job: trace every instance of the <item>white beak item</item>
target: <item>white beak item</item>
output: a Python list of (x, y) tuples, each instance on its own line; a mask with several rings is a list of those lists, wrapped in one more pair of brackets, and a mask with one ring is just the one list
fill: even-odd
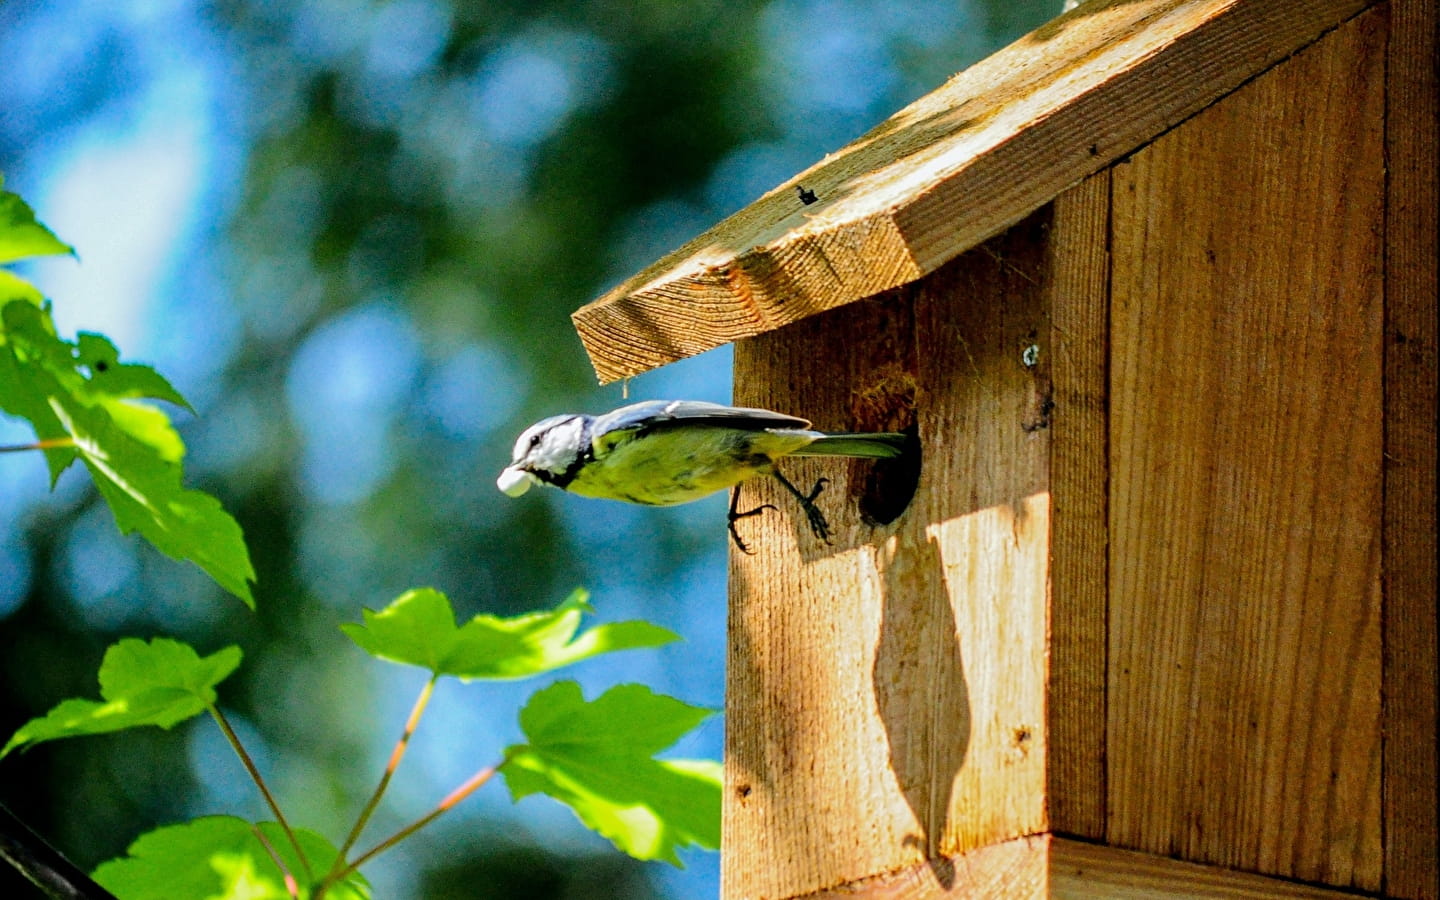
[(533, 475), (510, 465), (503, 470), (497, 480), (497, 485), (500, 491), (509, 496), (516, 497), (523, 495), (536, 480)]

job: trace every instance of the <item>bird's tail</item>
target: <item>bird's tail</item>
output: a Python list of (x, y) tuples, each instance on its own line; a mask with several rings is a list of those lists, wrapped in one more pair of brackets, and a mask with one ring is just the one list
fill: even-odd
[(900, 457), (907, 439), (903, 433), (828, 433), (790, 455), (798, 456), (835, 456), (886, 459)]

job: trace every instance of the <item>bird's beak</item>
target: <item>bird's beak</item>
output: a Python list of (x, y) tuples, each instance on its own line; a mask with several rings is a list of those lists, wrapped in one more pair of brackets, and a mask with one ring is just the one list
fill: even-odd
[(532, 474), (513, 465), (505, 468), (497, 479), (497, 488), (508, 496), (517, 497), (525, 493), (536, 479)]

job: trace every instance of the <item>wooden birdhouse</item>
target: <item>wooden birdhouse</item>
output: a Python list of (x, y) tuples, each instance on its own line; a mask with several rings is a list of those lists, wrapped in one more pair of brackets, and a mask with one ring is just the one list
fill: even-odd
[[(795, 480), (831, 479), (820, 499), (835, 529), (830, 544), (814, 538), (801, 515), (764, 514), (738, 523), (755, 555), (731, 552), (723, 891), (724, 898), (1134, 897), (1437, 897), (1436, 355), (1437, 183), (1436, 8), (1427, 0), (1116, 0), (1086, 3), (970, 69), (573, 315), (600, 378), (607, 382), (735, 341), (735, 402), (808, 417), (825, 430), (909, 430), (918, 448), (901, 463), (805, 460), (786, 471)], [(770, 483), (745, 484), (744, 506), (785, 500)]]

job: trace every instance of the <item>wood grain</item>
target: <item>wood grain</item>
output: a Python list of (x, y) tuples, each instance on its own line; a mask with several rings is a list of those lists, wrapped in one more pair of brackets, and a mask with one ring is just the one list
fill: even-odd
[[(957, 76), (861, 137), (574, 313), (572, 318), (601, 381), (609, 382), (742, 338), (754, 336), (917, 279), (1030, 214), (1063, 190), (1192, 115), (1370, 5), (1373, 0), (1114, 0), (1084, 4)], [(795, 196), (796, 183), (816, 192), (820, 202), (806, 207)]]
[(1437, 15), (1434, 0), (1391, 0), (1387, 62), (1386, 155), (1388, 172), (1386, 216), (1385, 415), (1384, 536), (1383, 552), (1385, 661), (1383, 691), (1385, 880), (1386, 894), (1407, 898), (1440, 898), (1440, 836), (1437, 832), (1437, 687), (1436, 527), (1437, 277), (1440, 150), (1437, 95)]
[(723, 889), (726, 898), (796, 896), (933, 860), (929, 883), (948, 890), (955, 876), (942, 861), (970, 849), (1044, 828), (1046, 613), (1049, 544), (1048, 429), (1033, 427), (1049, 391), (1022, 359), (1027, 345), (1049, 342), (1042, 308), (1045, 221), (1042, 215), (911, 286), (736, 346), (736, 403), (802, 412), (824, 429), (843, 429), (910, 417), (926, 450), (917, 491), (904, 515), (887, 527), (866, 526), (856, 510), (869, 464), (811, 460), (786, 468), (787, 477), (805, 487), (823, 474), (832, 480), (820, 500), (836, 530), (830, 547), (810, 536), (790, 499), (771, 483), (746, 484), (741, 506), (772, 502), (780, 509), (740, 524), (756, 555), (731, 554)]
[(1357, 896), (1349, 892), (1290, 882), (1262, 876), (1076, 841), (1056, 839), (1051, 846), (1050, 891), (1048, 896), (1065, 900), (1293, 900), (1340, 900)]
[(942, 862), (953, 874), (948, 888), (937, 886), (928, 866), (913, 867), (806, 895), (796, 900), (957, 900), (1025, 900), (1029, 898), (1060, 898), (1064, 900), (1342, 900), (1355, 894), (1045, 835), (1033, 835), (997, 843)]
[(1108, 722), (1108, 842), (1186, 859), (1372, 891), (1380, 888), (1380, 587), (1383, 151), (1385, 17), (1383, 11), (1364, 14), (1147, 147), (1113, 172), (1110, 689)]
[(796, 900), (934, 900), (966, 898), (1006, 900), (1022, 900), (1049, 896), (1052, 839), (1047, 835), (1033, 835), (1006, 841), (973, 850), (957, 857), (944, 859), (933, 865), (941, 867), (948, 873), (943, 885), (933, 876), (932, 865), (915, 866), (866, 879), (834, 889), (807, 894)]
[(1110, 173), (1106, 169), (1056, 198), (1050, 233), (1045, 303), (1051, 319), (1049, 358), (1044, 364), (1053, 384), (1050, 461), (1052, 512), (1049, 673), (1047, 718), (1050, 759), (1047, 788), (1051, 830), (1100, 840), (1105, 836), (1105, 743), (1108, 583), (1108, 461), (1107, 432)]

